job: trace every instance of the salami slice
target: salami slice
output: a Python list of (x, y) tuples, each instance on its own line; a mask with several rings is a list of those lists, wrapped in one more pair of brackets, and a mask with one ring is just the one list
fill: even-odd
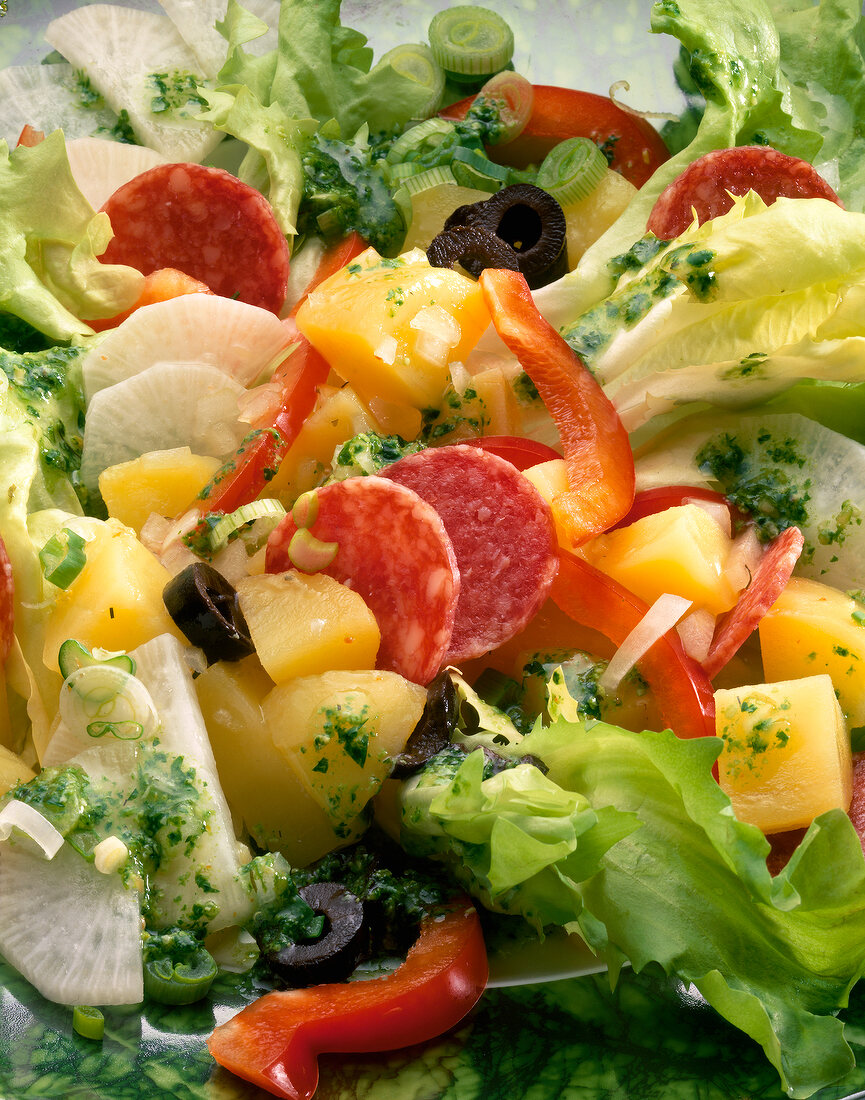
[(4, 664), (12, 648), (14, 629), (14, 584), (12, 566), (2, 538), (0, 538), (0, 667)]
[(279, 313), (286, 296), (289, 267), (289, 248), (265, 196), (224, 170), (192, 163), (159, 164), (129, 181), (112, 194), (101, 209), (108, 214), (115, 234), (101, 258), (104, 263), (129, 265), (147, 275), (160, 268), (173, 267), (207, 285), (215, 293)]
[(837, 195), (807, 162), (761, 146), (745, 146), (713, 151), (697, 159), (662, 191), (649, 216), (646, 228), (664, 241), (679, 236), (691, 223), (695, 212), (700, 223), (726, 213), (733, 205), (731, 194), (742, 195), (753, 189), (769, 206), (779, 197), (800, 198), (824, 198), (842, 205)]
[(447, 661), (456, 662), (480, 656), (504, 642), (525, 626), (545, 601), (558, 568), (557, 540), (550, 509), (535, 488), (509, 461), (475, 446), (455, 445), (429, 449), (403, 458), (386, 469), (383, 475), (415, 491), (438, 511), (453, 545), (460, 574), (460, 593)]
[[(441, 668), (450, 642), (461, 581), (454, 551), (442, 521), (435, 509), (411, 490), (379, 476), (353, 478), (318, 489), (318, 513), (310, 532), (320, 541), (338, 543), (336, 559), (323, 571), (360, 593), (375, 616), (382, 634), (377, 667), (395, 672), (418, 684), (428, 684)], [(270, 536), (266, 553), (266, 571), (280, 572), (293, 568), (287, 551), (296, 527), (289, 513)]]
[(861, 844), (865, 853), (865, 752), (853, 753), (853, 777), (852, 796), (848, 814), (859, 838)]
[(797, 527), (789, 527), (780, 534), (766, 550), (749, 584), (734, 607), (719, 620), (703, 667), (710, 679), (717, 675), (743, 644), (778, 598), (789, 580), (804, 545), (804, 536)]

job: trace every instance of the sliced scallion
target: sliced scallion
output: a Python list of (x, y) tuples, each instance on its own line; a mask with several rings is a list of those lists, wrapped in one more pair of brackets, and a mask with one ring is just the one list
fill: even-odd
[(402, 162), (411, 154), (420, 153), (437, 146), (447, 137), (454, 133), (454, 127), (452, 123), (440, 118), (430, 118), (423, 122), (409, 128), (395, 141), (388, 151), (387, 162), (392, 165)]
[(104, 1039), (105, 1022), (103, 1013), (97, 1008), (87, 1005), (76, 1005), (73, 1009), (72, 1027), (75, 1032), (85, 1038), (97, 1041)]
[(210, 547), (214, 552), (222, 548), (227, 542), (230, 536), (247, 524), (263, 518), (279, 520), (287, 513), (280, 501), (273, 499), (263, 499), (251, 502), (220, 518), (211, 529), (209, 537)]
[(455, 184), (456, 180), (452, 171), (448, 166), (440, 165), (409, 177), (402, 181), (402, 189), (412, 196), (442, 184)]
[(84, 551), (86, 540), (76, 532), (65, 528), (47, 541), (38, 554), (45, 578), (58, 588), (65, 589), (76, 579), (86, 564), (86, 555)]
[(460, 147), (454, 150), (452, 173), (457, 183), (462, 186), (490, 192), (498, 191), (509, 179), (509, 169), (490, 160), (483, 154), (471, 149)]
[(200, 948), (184, 962), (175, 962), (166, 957), (148, 960), (144, 965), (144, 990), (148, 998), (161, 1004), (174, 1005), (192, 1004), (206, 996), (218, 972), (216, 962), (206, 949)]
[(423, 109), (419, 113), (422, 118), (434, 113), (440, 105), (445, 86), (445, 74), (428, 45), (420, 43), (410, 43), (397, 46), (386, 53), (378, 64), (390, 64), (396, 71), (429, 91), (429, 98)]
[(497, 13), (487, 8), (473, 5), (459, 5), (440, 12), (432, 18), (428, 32), (430, 46), (437, 61), (449, 76), (458, 78), (494, 74), (505, 68), (511, 60), (514, 49), (514, 35), (508, 23)]
[(566, 139), (555, 146), (546, 157), (539, 168), (536, 181), (537, 185), (554, 197), (564, 207), (585, 198), (594, 191), (609, 169), (606, 158), (597, 145), (588, 138), (577, 137)]
[(314, 573), (326, 568), (335, 558), (338, 551), (338, 543), (321, 541), (305, 528), (299, 528), (293, 535), (289, 543), (288, 552), (289, 559), (296, 568), (303, 572)]
[(291, 514), (296, 527), (303, 529), (310, 528), (314, 523), (317, 517), (319, 509), (319, 500), (316, 490), (311, 490), (301, 494), (294, 503)]

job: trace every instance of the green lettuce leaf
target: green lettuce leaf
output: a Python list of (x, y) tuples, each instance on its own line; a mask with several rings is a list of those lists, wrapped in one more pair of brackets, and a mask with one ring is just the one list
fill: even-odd
[(720, 1014), (758, 1041), (779, 1073), (789, 1096), (805, 1097), (847, 1072), (854, 1062), (836, 1014), (865, 967), (865, 869), (860, 842), (846, 814), (834, 810), (817, 818), (786, 868), (773, 879), (766, 868), (767, 842), (760, 831), (737, 820), (710, 770), (719, 749), (713, 739), (679, 740), (669, 732), (636, 734), (599, 723), (592, 726), (560, 722), (528, 736), (523, 747), (548, 763), (550, 780), (587, 796), (593, 808), (610, 807), (636, 815), (643, 824), (606, 853), (601, 871), (579, 887), (584, 911), (577, 919), (590, 946), (607, 955), (614, 967), (623, 957), (638, 971), (654, 962), (696, 987)]
[(838, 161), (830, 182), (837, 184), (853, 209), (863, 209), (861, 128), (863, 85), (862, 43), (865, 24), (855, 10), (855, 0), (824, 0), (816, 6), (795, 0), (735, 0), (719, 5), (709, 0), (656, 0), (652, 10), (652, 32), (671, 34), (681, 42), (688, 60), (690, 80), (705, 98), (705, 109), (690, 143), (659, 168), (612, 227), (586, 253), (576, 270), (540, 293), (538, 303), (549, 320), (558, 327), (608, 294), (611, 288), (610, 257), (626, 251), (644, 232), (647, 219), (660, 192), (693, 161), (715, 149), (752, 144), (767, 145), (807, 161)]
[(100, 264), (98, 258), (108, 245), (112, 233), (108, 216), (95, 213), (78, 189), (70, 171), (62, 132), (57, 130), (33, 148), (19, 147), (10, 152), (5, 142), (0, 142), (0, 310), (22, 319), (57, 341), (67, 341), (76, 336), (92, 335), (92, 328), (79, 318), (110, 317), (132, 305), (140, 292), (143, 276), (130, 267)]
[(635, 430), (654, 417), (698, 401), (735, 408), (766, 401), (803, 378), (847, 382), (861, 381), (865, 350), (865, 216), (821, 199), (781, 199), (767, 207), (754, 193), (737, 199), (729, 213), (688, 230), (668, 245), (648, 237), (616, 262), (622, 273), (611, 295), (562, 327), (564, 337), (603, 384), (629, 430)]

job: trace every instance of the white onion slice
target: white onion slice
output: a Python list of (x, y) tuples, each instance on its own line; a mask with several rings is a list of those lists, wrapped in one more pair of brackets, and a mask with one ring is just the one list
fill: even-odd
[(676, 594), (664, 593), (659, 597), (617, 650), (598, 682), (604, 693), (612, 694), (627, 674), (654, 643), (676, 625), (693, 603)]
[(699, 663), (703, 662), (708, 654), (715, 630), (715, 615), (703, 608), (699, 608), (686, 615), (677, 625), (677, 631), (684, 647), (689, 656)]
[(52, 860), (64, 843), (64, 837), (48, 819), (32, 806), (16, 799), (10, 801), (0, 812), (0, 841), (7, 841), (15, 830), (24, 834), (36, 844), (47, 860)]

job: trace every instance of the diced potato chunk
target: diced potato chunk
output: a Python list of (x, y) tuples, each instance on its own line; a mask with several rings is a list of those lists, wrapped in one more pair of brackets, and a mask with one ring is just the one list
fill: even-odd
[(99, 476), (99, 487), (109, 515), (139, 532), (151, 513), (169, 517), (182, 515), (220, 467), (220, 461), (212, 457), (193, 454), (188, 446), (146, 453), (132, 460), (107, 468)]
[(791, 677), (803, 677), (826, 673), (830, 676), (842, 710), (851, 729), (865, 724), (865, 609), (854, 600), (838, 590), (813, 580), (795, 577), (790, 580), (779, 598), (760, 622), (759, 631), (765, 678), (770, 681)]
[(732, 541), (717, 521), (698, 505), (687, 504), (644, 517), (626, 527), (617, 529), (600, 536), (582, 548), (588, 561), (650, 604), (667, 591), (692, 601), (695, 606), (716, 614), (728, 610), (736, 601), (738, 594), (725, 571)]
[(194, 681), (212, 746), (221, 782), (239, 833), (243, 827), (261, 848), (281, 851), (293, 866), (304, 866), (358, 835), (354, 831), (341, 838), (335, 834), (330, 820), (295, 770), (275, 746), (260, 703), (274, 685), (254, 656), (239, 662), (215, 662)]
[(390, 771), (390, 759), (401, 751), (421, 716), (426, 700), (426, 690), (391, 671), (331, 671), (318, 676), (304, 677), (276, 687), (261, 704), (275, 744), (338, 830), (354, 820), (381, 786)]
[[(383, 259), (372, 247), (312, 291), (295, 318), (300, 331), (367, 404), (377, 398), (422, 410), (439, 404), (449, 378), (448, 363), (465, 358), (490, 323), (480, 284), (455, 270), (432, 267), (421, 249), (414, 250), (394, 259)], [(443, 311), (455, 333), (453, 340), (444, 328), (438, 341), (418, 315), (428, 309)]]
[(24, 783), (34, 778), (35, 773), (14, 752), (0, 744), (0, 795), (4, 794), (20, 783)]
[(263, 666), (276, 684), (296, 677), (314, 675), (330, 669), (373, 669), (380, 641), (380, 633), (375, 617), (359, 594), (325, 574), (306, 574), (290, 571), (282, 574), (264, 574), (241, 579), (237, 586), (240, 606), (248, 625), (253, 643)]
[(725, 742), (718, 764), (720, 785), (730, 797), (737, 816), (770, 834), (808, 826), (815, 817), (835, 807), (848, 810), (852, 789), (852, 766), (849, 736), (828, 674), (799, 679), (716, 691), (716, 733)]
[(569, 484), (565, 459), (552, 459), (545, 462), (539, 463), (525, 470), (524, 474), (535, 486), (540, 494), (551, 507), (553, 518), (555, 524), (559, 545), (570, 550), (571, 544), (564, 524), (558, 521), (555, 500), (559, 495), (568, 491)]
[(618, 172), (608, 170), (595, 189), (585, 198), (563, 208), (566, 220), (566, 243), (569, 269), (574, 269), (585, 251), (605, 232), (626, 208), (638, 190)]
[(47, 667), (56, 668), (60, 645), (68, 638), (74, 638), (87, 648), (99, 647), (114, 651), (127, 651), (163, 633), (170, 633), (186, 644), (186, 640), (164, 608), (162, 593), (171, 576), (162, 564), (140, 543), (132, 530), (112, 519), (97, 527), (95, 536), (85, 546), (86, 564), (78, 576), (65, 591), (58, 592), (55, 605), (46, 628), (43, 656)]

